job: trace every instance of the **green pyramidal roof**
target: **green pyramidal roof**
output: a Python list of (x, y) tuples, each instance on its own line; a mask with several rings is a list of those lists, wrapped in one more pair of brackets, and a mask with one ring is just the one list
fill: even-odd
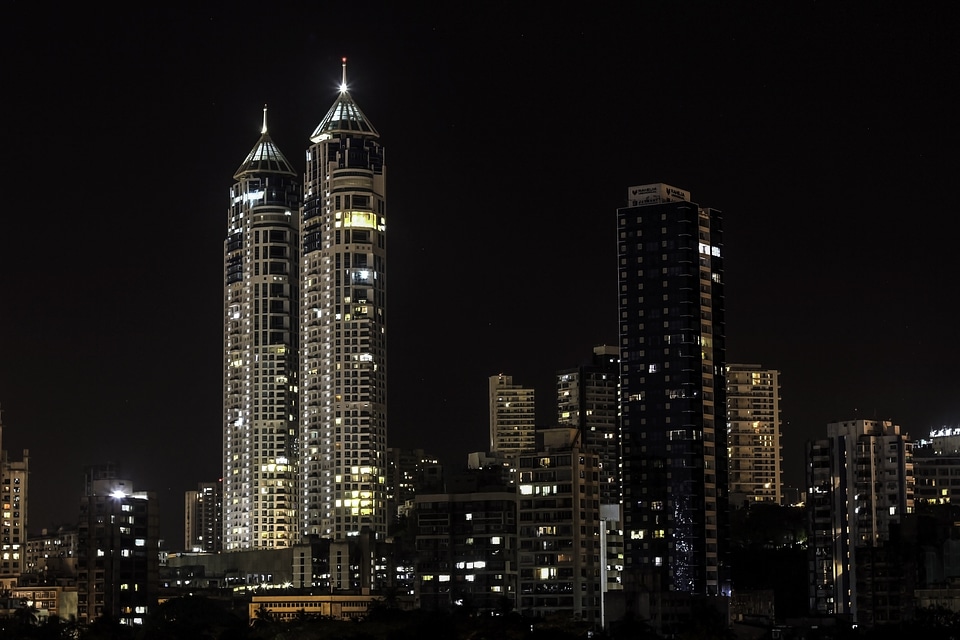
[(243, 175), (249, 173), (275, 173), (293, 175), (297, 175), (288, 161), (272, 140), (267, 132), (266, 119), (266, 108), (264, 108), (264, 120), (260, 138), (236, 172), (233, 178), (238, 179)]
[(340, 95), (310, 137), (312, 142), (317, 143), (337, 133), (359, 133), (379, 137), (379, 134), (344, 88)]

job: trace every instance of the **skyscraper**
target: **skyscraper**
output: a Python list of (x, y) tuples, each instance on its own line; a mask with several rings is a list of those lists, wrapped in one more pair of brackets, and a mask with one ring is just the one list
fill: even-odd
[(915, 551), (902, 553), (912, 545), (905, 544), (904, 527), (914, 508), (913, 442), (891, 421), (858, 419), (827, 424), (827, 438), (807, 442), (808, 517), (811, 535), (808, 552), (813, 573), (810, 582), (811, 613), (818, 615), (850, 615), (852, 622), (867, 625), (900, 621), (903, 608), (911, 607), (914, 570), (909, 565), (915, 561)]
[(602, 592), (622, 591), (621, 572), (623, 561), (623, 549), (620, 466), (621, 457), (619, 380), (620, 376), (619, 350), (616, 346), (602, 345), (594, 348), (592, 361), (588, 364), (561, 371), (557, 374), (557, 415), (559, 425), (577, 428), (576, 444), (584, 451), (598, 456), (601, 547), (603, 561), (601, 565)]
[(366, 528), (377, 534), (386, 534), (387, 348), (387, 316), (386, 209), (384, 152), (378, 133), (347, 91), (345, 59), (342, 84), (337, 99), (312, 133), (306, 159), (303, 206), (300, 223), (301, 253), (300, 476), (301, 490), (301, 528), (304, 535), (344, 539)]
[(727, 367), (727, 421), (729, 464), (729, 487), (731, 502), (738, 506), (751, 502), (770, 502), (781, 504), (783, 497), (781, 427), (779, 371), (764, 368), (755, 364), (732, 364)]
[(266, 107), (260, 137), (234, 175), (235, 183), (231, 188), (224, 253), (223, 468), (223, 547), (228, 551), (255, 548), (287, 548), (298, 541), (296, 460), (298, 456), (297, 408), (298, 228), (301, 188), (297, 174), (267, 133)]
[(603, 345), (594, 348), (592, 363), (557, 373), (557, 405), (559, 425), (573, 427), (578, 430), (578, 442), (585, 450), (598, 454), (600, 464), (600, 500), (602, 504), (620, 504), (619, 464), (620, 460), (619, 412), (619, 351), (617, 347)]
[(518, 460), (519, 580), (519, 611), (526, 616), (566, 615), (575, 620), (598, 622), (601, 618), (602, 578), (601, 559), (603, 555), (601, 529), (599, 455), (584, 448), (575, 427), (559, 427), (538, 430), (533, 451), (521, 453)]
[(77, 618), (82, 623), (89, 623), (104, 615), (127, 625), (142, 625), (154, 611), (159, 593), (159, 547), (157, 497), (154, 492), (134, 492), (132, 484), (119, 476), (119, 469), (109, 464), (85, 468), (85, 494), (81, 497), (78, 536), (77, 582), (78, 594)]
[(214, 553), (222, 551), (222, 481), (215, 482), (198, 482), (197, 489), (185, 492), (184, 529), (184, 549), (188, 551)]
[(0, 589), (8, 589), (16, 584), (17, 579), (24, 570), (24, 554), (27, 537), (27, 521), (29, 474), (29, 451), (24, 449), (21, 461), (12, 460), (2, 445), (3, 426), (2, 421), (2, 412), (0, 412), (0, 500), (2, 504), (3, 526), (0, 532)]
[(729, 592), (726, 559), (728, 542), (727, 451), (725, 423), (725, 357), (722, 241), (720, 212), (693, 204), (687, 191), (659, 183), (628, 188), (628, 206), (618, 210), (618, 262), (621, 369), (621, 401), (625, 574), (657, 590), (699, 595), (719, 595)]
[(514, 384), (512, 376), (501, 374), (489, 377), (489, 421), (490, 451), (514, 458), (521, 453), (532, 452), (535, 448), (535, 390)]

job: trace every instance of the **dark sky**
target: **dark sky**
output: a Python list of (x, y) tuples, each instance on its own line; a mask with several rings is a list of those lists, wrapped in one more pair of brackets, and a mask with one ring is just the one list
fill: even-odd
[(948, 3), (628, 3), (594, 3), (543, 10), (497, 1), (471, 4), (279, 3), (179, 10), (156, 7), (12, 2), (4, 16), (2, 99), (6, 136), (0, 216), (0, 405), (3, 409), (3, 446), (15, 460), (30, 449), (30, 530), (75, 520), (84, 464), (121, 461), (138, 488), (158, 491), (165, 535), (181, 543), (182, 492), (220, 475), (222, 251), (231, 176), (258, 138), (262, 105), (268, 103), (271, 136), (300, 170), (309, 135), (334, 100), (345, 55), (352, 95), (383, 136), (388, 176), (390, 445), (425, 448), (451, 463), (487, 446), (486, 377), (501, 372), (537, 389), (540, 422), (552, 422), (554, 374), (588, 359), (593, 345), (617, 343), (616, 212), (630, 186), (661, 181), (690, 191), (695, 202), (724, 212), (728, 359), (780, 369), (787, 483), (802, 486), (804, 441), (823, 434), (826, 422), (859, 417), (892, 419), (914, 436), (960, 420), (956, 261), (960, 232), (954, 194), (958, 171), (956, 6)]

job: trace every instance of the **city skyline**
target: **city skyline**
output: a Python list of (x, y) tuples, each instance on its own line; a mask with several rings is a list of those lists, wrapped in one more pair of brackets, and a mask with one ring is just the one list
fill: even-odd
[(0, 393), (6, 449), (31, 451), (31, 532), (77, 517), (83, 466), (115, 459), (142, 488), (158, 492), (164, 521), (179, 519), (184, 492), (219, 477), (221, 460), (222, 241), (230, 177), (256, 138), (264, 102), (270, 106), (270, 134), (300, 174), (309, 134), (336, 95), (342, 55), (350, 60), (351, 92), (390, 144), (391, 300), (404, 300), (392, 318), (389, 446), (420, 447), (450, 463), (487, 447), (487, 378), (501, 373), (537, 390), (538, 422), (550, 423), (557, 372), (587, 362), (594, 345), (617, 345), (616, 214), (627, 186), (660, 182), (680, 186), (724, 215), (728, 362), (758, 364), (781, 372), (785, 483), (802, 484), (803, 441), (819, 437), (831, 420), (891, 419), (913, 437), (960, 419), (960, 375), (955, 368), (948, 262), (960, 222), (949, 210), (955, 138), (946, 72), (957, 65), (949, 34), (958, 21), (954, 7), (870, 8), (871, 13), (811, 4), (731, 10), (639, 7), (574, 18), (495, 4), (463, 18), (440, 10), (427, 14), (385, 6), (356, 34), (331, 35), (310, 24), (319, 16), (268, 8), (255, 39), (242, 38), (248, 17), (160, 9), (122, 14), (73, 9), (47, 16), (20, 4), (12, 10), (11, 25), (37, 39), (6, 43), (8, 100), (12, 140), (3, 167), (15, 180), (0, 226), (3, 307), (0, 313)]

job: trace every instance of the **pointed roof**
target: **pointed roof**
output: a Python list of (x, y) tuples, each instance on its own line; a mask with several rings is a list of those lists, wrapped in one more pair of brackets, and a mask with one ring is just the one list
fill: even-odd
[(310, 137), (312, 142), (317, 143), (330, 137), (335, 133), (365, 134), (380, 137), (376, 130), (353, 100), (347, 90), (346, 75), (346, 58), (342, 59), (343, 76), (339, 96)]
[(293, 169), (289, 162), (271, 139), (267, 131), (266, 106), (263, 108), (263, 124), (261, 132), (261, 136), (242, 164), (234, 174), (234, 179), (238, 179), (243, 175), (249, 173), (273, 173), (286, 174), (294, 176), (298, 175)]

